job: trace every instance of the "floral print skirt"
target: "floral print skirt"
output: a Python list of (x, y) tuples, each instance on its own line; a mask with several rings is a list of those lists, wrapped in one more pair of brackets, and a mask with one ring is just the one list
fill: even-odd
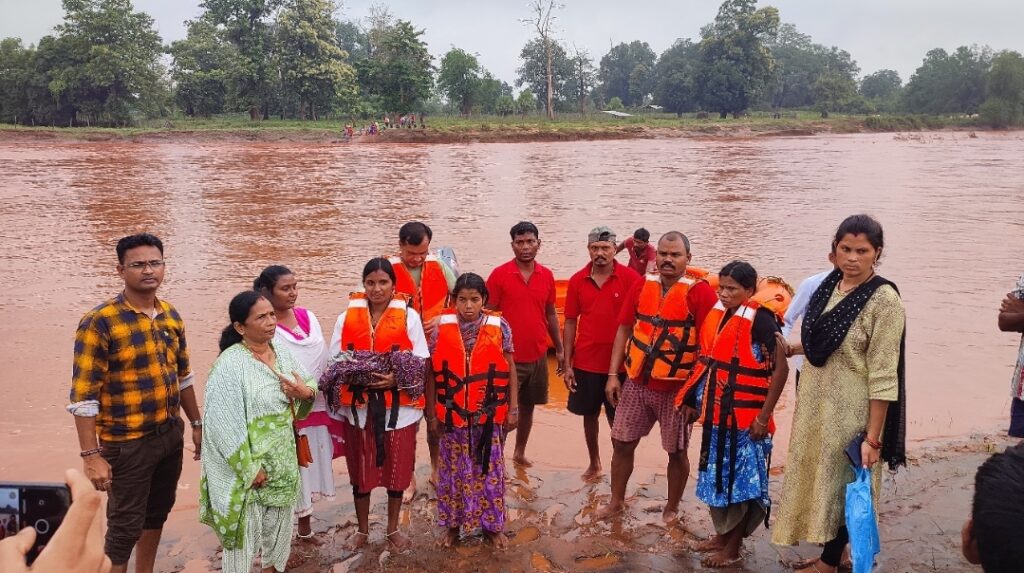
[(438, 525), (445, 528), (458, 528), (468, 534), (480, 529), (494, 533), (503, 531), (505, 520), (505, 465), (503, 451), (502, 429), (496, 426), (489, 439), (491, 443), (488, 473), (483, 474), (481, 466), (474, 460), (474, 452), (482, 437), (483, 428), (478, 426), (473, 428), (454, 428), (443, 431), (439, 441), (439, 477), (437, 486), (438, 508)]

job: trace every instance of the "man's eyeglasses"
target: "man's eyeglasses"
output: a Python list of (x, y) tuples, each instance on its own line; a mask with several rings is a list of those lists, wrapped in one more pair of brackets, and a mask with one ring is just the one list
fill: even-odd
[(130, 263), (124, 266), (129, 269), (135, 271), (143, 271), (147, 266), (157, 271), (165, 265), (165, 261), (161, 260), (153, 260), (149, 261), (139, 261)]

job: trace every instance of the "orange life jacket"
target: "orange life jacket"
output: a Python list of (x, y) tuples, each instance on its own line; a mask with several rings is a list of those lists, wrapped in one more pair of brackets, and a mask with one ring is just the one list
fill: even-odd
[(505, 422), (508, 410), (510, 370), (503, 351), (503, 337), (500, 314), (488, 312), (478, 334), (472, 351), (467, 353), (455, 311), (449, 310), (442, 313), (438, 327), (437, 342), (431, 359), (434, 373), (436, 390), (436, 415), (449, 428), (481, 427), (480, 435), (475, 444), (473, 432), (469, 432), (469, 449), (484, 475), (489, 471), (492, 443), (495, 429)]
[[(676, 406), (688, 401), (688, 395), (697, 391), (697, 386), (705, 379), (699, 421), (703, 427), (699, 469), (706, 472), (711, 455), (715, 455), (716, 490), (720, 493), (728, 490), (730, 498), (735, 477), (737, 431), (748, 430), (763, 408), (769, 389), (772, 374), (770, 357), (756, 358), (753, 349), (753, 330), (755, 317), (761, 305), (753, 300), (747, 300), (726, 321), (726, 310), (720, 301), (708, 314), (702, 325), (700, 336), (701, 351), (700, 362), (676, 396)], [(729, 484), (724, 483), (724, 460), (727, 446), (730, 450)], [(716, 451), (711, 452), (712, 430), (716, 427), (723, 431), (717, 432)], [(776, 429), (773, 417), (768, 418), (768, 432), (773, 435)]]
[[(704, 375), (708, 375), (699, 422), (706, 426), (725, 424), (734, 429), (747, 430), (753, 421), (760, 413), (768, 393), (772, 372), (770, 368), (771, 362), (766, 355), (761, 361), (754, 355), (752, 335), (755, 315), (762, 306), (755, 301), (749, 300), (737, 308), (722, 326), (727, 312), (721, 302), (715, 305), (704, 320), (700, 335), (701, 361), (693, 370), (689, 378), (677, 394), (676, 403), (681, 404), (689, 392), (699, 384)], [(769, 418), (769, 433), (775, 433), (774, 419)]]
[(417, 287), (412, 275), (398, 256), (389, 258), (396, 275), (395, 291), (411, 298), (411, 307), (421, 315), (421, 319), (425, 322), (438, 316), (445, 308), (448, 296), (448, 283), (441, 263), (435, 255), (427, 255), (421, 269), (420, 287)]
[(641, 291), (632, 335), (627, 346), (626, 365), (627, 374), (633, 381), (645, 381), (650, 379), (673, 380), (681, 384), (686, 380), (697, 361), (698, 353), (698, 339), (695, 319), (688, 306), (687, 296), (690, 289), (700, 281), (685, 274), (663, 297), (660, 276), (649, 274)]
[(449, 309), (442, 314), (438, 328), (437, 342), (431, 358), (434, 372), (437, 394), (436, 410), (438, 419), (443, 421), (447, 427), (464, 427), (492, 422), (500, 424), (505, 422), (508, 405), (509, 366), (504, 357), (500, 313), (487, 313), (471, 353), (466, 351), (456, 312)]
[[(397, 351), (412, 351), (413, 347), (407, 331), (408, 301), (405, 296), (396, 293), (374, 328), (371, 324), (368, 299), (364, 293), (359, 292), (350, 294), (350, 299), (341, 333), (339, 350), (356, 350), (380, 352)], [(369, 391), (363, 388), (354, 388), (343, 384), (339, 392), (340, 404), (354, 408), (366, 406), (368, 401), (367, 395), (379, 392), (383, 394), (386, 408), (392, 411), (391, 421), (393, 425), (397, 420), (397, 409), (398, 405), (422, 408), (424, 404), (423, 396), (416, 400), (411, 399), (406, 392), (395, 389), (388, 391)]]

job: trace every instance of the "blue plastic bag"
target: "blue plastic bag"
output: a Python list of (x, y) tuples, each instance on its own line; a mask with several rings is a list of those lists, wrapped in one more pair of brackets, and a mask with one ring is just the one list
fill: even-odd
[(845, 514), (846, 526), (849, 532), (851, 557), (853, 564), (853, 573), (870, 573), (873, 568), (875, 555), (880, 552), (880, 543), (876, 517), (871, 489), (871, 474), (869, 470), (859, 466), (856, 470), (856, 480), (847, 485), (846, 491)]

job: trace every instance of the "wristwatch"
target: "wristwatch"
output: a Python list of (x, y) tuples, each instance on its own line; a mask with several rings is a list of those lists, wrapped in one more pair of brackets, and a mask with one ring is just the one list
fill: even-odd
[(191, 426), (194, 428), (201, 428), (203, 425), (202, 419), (191, 420)]

